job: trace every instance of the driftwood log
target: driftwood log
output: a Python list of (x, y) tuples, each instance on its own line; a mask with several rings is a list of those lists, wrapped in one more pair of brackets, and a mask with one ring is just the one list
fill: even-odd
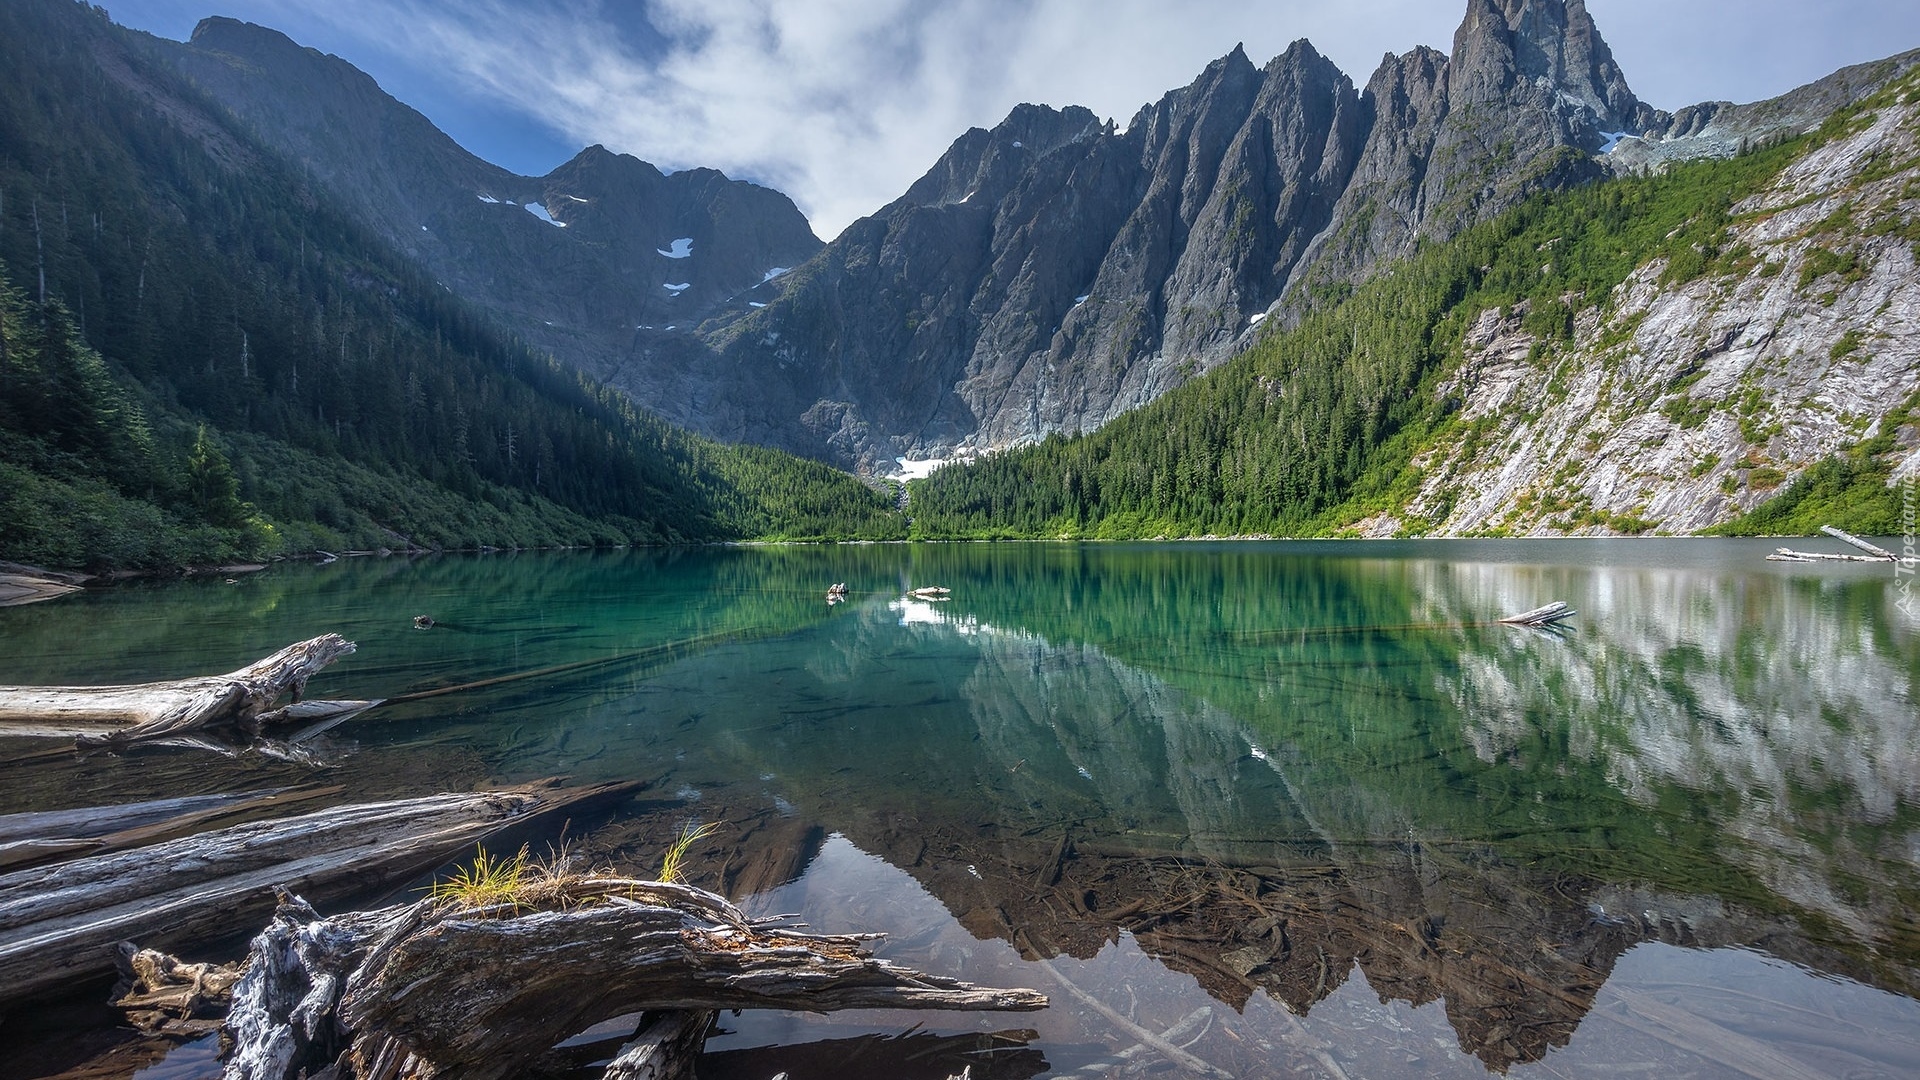
[(1554, 601), (1544, 606), (1498, 620), (1500, 623), (1538, 628), (1553, 627), (1577, 614), (1565, 601)]
[(267, 917), (275, 908), (274, 886), (286, 886), (330, 902), (390, 887), (432, 869), (499, 828), (539, 814), (629, 795), (638, 785), (620, 784), (573, 790), (533, 787), (344, 806), (294, 817), (255, 822), (0, 875), (0, 1005), (113, 971), (115, 944), (126, 939), (164, 949), (232, 934)]
[(686, 1076), (715, 1010), (757, 1007), (814, 1011), (860, 1008), (1034, 1011), (1048, 1002), (1035, 991), (986, 989), (896, 966), (865, 951), (866, 936), (815, 935), (750, 920), (724, 898), (690, 886), (592, 875), (546, 878), (530, 908), (514, 904), (471, 910), (453, 910), (442, 900), (322, 919), (300, 898), (289, 896), (254, 945), (228, 1019), (235, 1048), (228, 1061), (228, 1080), (280, 1080), (324, 1068), (339, 1058), (362, 1080), (414, 1080), (436, 1076), (486, 1080), (514, 1076), (557, 1044), (603, 1020), (630, 1014), (649, 1014), (605, 1074), (613, 1078)]
[(145, 846), (246, 819), (256, 819), (283, 808), (338, 795), (340, 786), (311, 786), (292, 789), (270, 789), (238, 793), (179, 797), (132, 804), (0, 816), (0, 872), (17, 870), (33, 865)]
[(1783, 546), (1766, 557), (1770, 561), (1797, 562), (1817, 562), (1822, 561), (1876, 563), (1886, 562), (1901, 566), (1912, 566), (1917, 560), (1909, 555), (1900, 555), (1837, 528), (1823, 525), (1820, 531), (1868, 553), (1860, 555), (1797, 551)]
[(19, 605), (53, 599), (81, 590), (87, 576), (51, 572), (0, 561), (0, 607)]
[[(210, 727), (232, 725), (255, 731), (270, 723), (312, 722), (364, 710), (374, 702), (301, 702), (308, 679), (335, 660), (354, 651), (355, 645), (336, 634), (326, 634), (285, 648), (257, 662), (227, 674), (141, 684), (91, 687), (0, 687), (0, 734), (77, 738), (84, 745), (114, 745), (180, 735)], [(290, 696), (294, 704), (278, 710), (273, 707), (282, 696)]]

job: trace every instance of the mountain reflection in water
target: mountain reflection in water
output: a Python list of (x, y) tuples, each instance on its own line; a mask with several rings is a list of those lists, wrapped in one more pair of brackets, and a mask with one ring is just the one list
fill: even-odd
[[(1237, 1075), (1472, 1076), (1491, 1070), (1759, 1076), (1920, 1075), (1920, 709), (1920, 644), (1894, 603), (1893, 575), (1873, 568), (1781, 573), (1751, 543), (1627, 542), (880, 546), (364, 564), (343, 577), (293, 569), (248, 584), (260, 626), (342, 630), (362, 644), (326, 694), (380, 693), (694, 640), (629, 664), (409, 705), (336, 734), (329, 774), (370, 791), (402, 790), (418, 769), (442, 784), (551, 775), (657, 781), (630, 813), (574, 843), (596, 861), (651, 867), (670, 832), (692, 817), (723, 825), (696, 855), (697, 882), (829, 930), (888, 931), (882, 954), (938, 973), (1051, 993), (1055, 1007), (992, 1039), (1007, 1018), (741, 1015), (710, 1046), (714, 1075), (949, 1075), (970, 1062), (975, 1077), (1215, 1068)], [(1, 620), (0, 682), (55, 668), (87, 622), (182, 651), (172, 633), (227, 597), (184, 586)], [(42, 808), (89, 786), (133, 799), (163, 776), (211, 772), (209, 786), (287, 780), (304, 767), (245, 755), (224, 764), (165, 749), (7, 769), (8, 809)], [(1556, 637), (1491, 622), (1556, 598), (1581, 610), (1572, 633)], [(460, 630), (414, 634), (391, 630), (418, 607)], [(952, 587), (950, 603), (901, 597), (923, 583)], [(822, 591), (848, 581), (853, 601), (829, 610)]]

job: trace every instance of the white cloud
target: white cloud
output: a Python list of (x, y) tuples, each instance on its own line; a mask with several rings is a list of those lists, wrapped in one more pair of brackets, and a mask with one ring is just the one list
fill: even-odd
[[(824, 237), (902, 193), (969, 126), (993, 126), (1019, 101), (1084, 105), (1123, 122), (1142, 105), (1192, 78), (1241, 39), (1258, 64), (1303, 35), (1345, 64), (1362, 64), (1362, 82), (1391, 35), (1403, 49), (1421, 25), (1437, 28), (1442, 46), (1458, 14), (1441, 15), (1425, 0), (1276, 3), (1254, 11), (1238, 0), (1208, 0), (1173, 7), (1157, 0), (947, 0), (660, 0), (649, 7), (652, 24), (669, 42), (664, 56), (638, 56), (604, 4), (580, 0), (535, 9), (511, 0), (473, 0), (452, 11), (422, 0), (330, 4), (335, 27), (378, 27), (386, 48), (460, 80), (478, 97), (509, 100), (582, 145), (596, 141), (671, 169), (704, 165), (773, 186), (793, 197)], [(1358, 11), (1373, 27), (1356, 27)]]
[[(252, 0), (260, 6), (327, 20), (339, 35), (462, 86), (469, 95), (521, 110), (580, 146), (596, 142), (671, 169), (708, 166), (778, 188), (792, 197), (825, 238), (901, 193), (969, 126), (993, 126), (1019, 101), (1085, 105), (1124, 124), (1138, 107), (1187, 82), (1240, 40), (1258, 65), (1304, 36), (1362, 85), (1384, 55), (1426, 43), (1446, 50), (1465, 5), (1461, 0), (1191, 0), (943, 0), (653, 0), (645, 11), (664, 49), (637, 49), (633, 9), (602, 0), (342, 0), (312, 7), (298, 0)], [(1745, 100), (1777, 93), (1838, 66), (1920, 44), (1920, 21), (1907, 0), (1835, 0), (1829, 6), (1722, 0), (1591, 0), (1590, 8), (1636, 92), (1664, 108), (1716, 96)]]

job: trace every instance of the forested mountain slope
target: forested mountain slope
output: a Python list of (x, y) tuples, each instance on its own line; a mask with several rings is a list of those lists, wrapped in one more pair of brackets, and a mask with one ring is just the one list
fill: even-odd
[(915, 529), (920, 535), (1570, 534), (1721, 531), (1809, 531), (1822, 521), (1885, 534), (1899, 527), (1896, 480), (1920, 473), (1914, 414), (1920, 371), (1920, 77), (1910, 70), (1864, 102), (1838, 112), (1816, 133), (1729, 159), (1671, 165), (1663, 175), (1623, 178), (1538, 197), (1445, 243), (1430, 244), (1287, 329), (1274, 328), (1249, 354), (1086, 437), (1058, 439), (939, 472), (912, 487)]
[(165, 565), (316, 546), (374, 547), (570, 544), (791, 535), (895, 535), (901, 526), (886, 501), (846, 476), (784, 455), (725, 447), (685, 435), (506, 335), (361, 224), (152, 54), (150, 41), (111, 25), (102, 11), (64, 0), (18, 0), (0, 7), (0, 390), (0, 557), (67, 565)]
[(510, 331), (600, 381), (621, 387), (636, 403), (692, 430), (716, 432), (666, 353), (698, 322), (729, 303), (738, 309), (773, 292), (757, 288), (777, 271), (798, 265), (823, 246), (791, 199), (776, 191), (698, 167), (665, 174), (649, 163), (593, 145), (542, 177), (520, 176), (479, 159), (344, 60), (298, 45), (276, 30), (213, 16), (202, 21), (186, 44), (147, 38), (154, 50), (231, 111), (256, 138), (286, 154), (359, 220)]

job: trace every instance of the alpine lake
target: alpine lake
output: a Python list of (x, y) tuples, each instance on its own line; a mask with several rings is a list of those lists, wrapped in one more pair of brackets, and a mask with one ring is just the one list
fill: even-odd
[[(359, 646), (308, 688), (314, 698), (383, 697), (525, 673), (529, 676), (379, 708), (292, 747), (140, 746), (119, 754), (50, 753), (48, 740), (0, 739), (0, 814), (322, 782), (359, 801), (561, 777), (648, 782), (628, 804), (566, 827), (568, 849), (592, 863), (650, 876), (683, 826), (717, 825), (689, 854), (689, 878), (759, 914), (794, 913), (818, 932), (885, 932), (877, 954), (933, 973), (1050, 994), (1042, 1013), (726, 1013), (699, 1066), (702, 1077), (907, 1078), (1229, 1074), (1236, 1077), (1914, 1077), (1920, 1068), (1920, 592), (1890, 565), (1767, 563), (1774, 541), (1640, 539), (781, 546), (345, 559), (247, 574), (126, 585), (0, 612), (0, 684), (134, 682), (232, 670), (294, 641), (338, 631)], [(76, 1035), (23, 1012), (0, 1027), (18, 1069)], [(127, 1073), (154, 1079), (218, 1074), (211, 1037)], [(1560, 633), (1496, 622), (1556, 599), (1579, 611)], [(922, 585), (950, 588), (946, 601), (908, 597)]]

